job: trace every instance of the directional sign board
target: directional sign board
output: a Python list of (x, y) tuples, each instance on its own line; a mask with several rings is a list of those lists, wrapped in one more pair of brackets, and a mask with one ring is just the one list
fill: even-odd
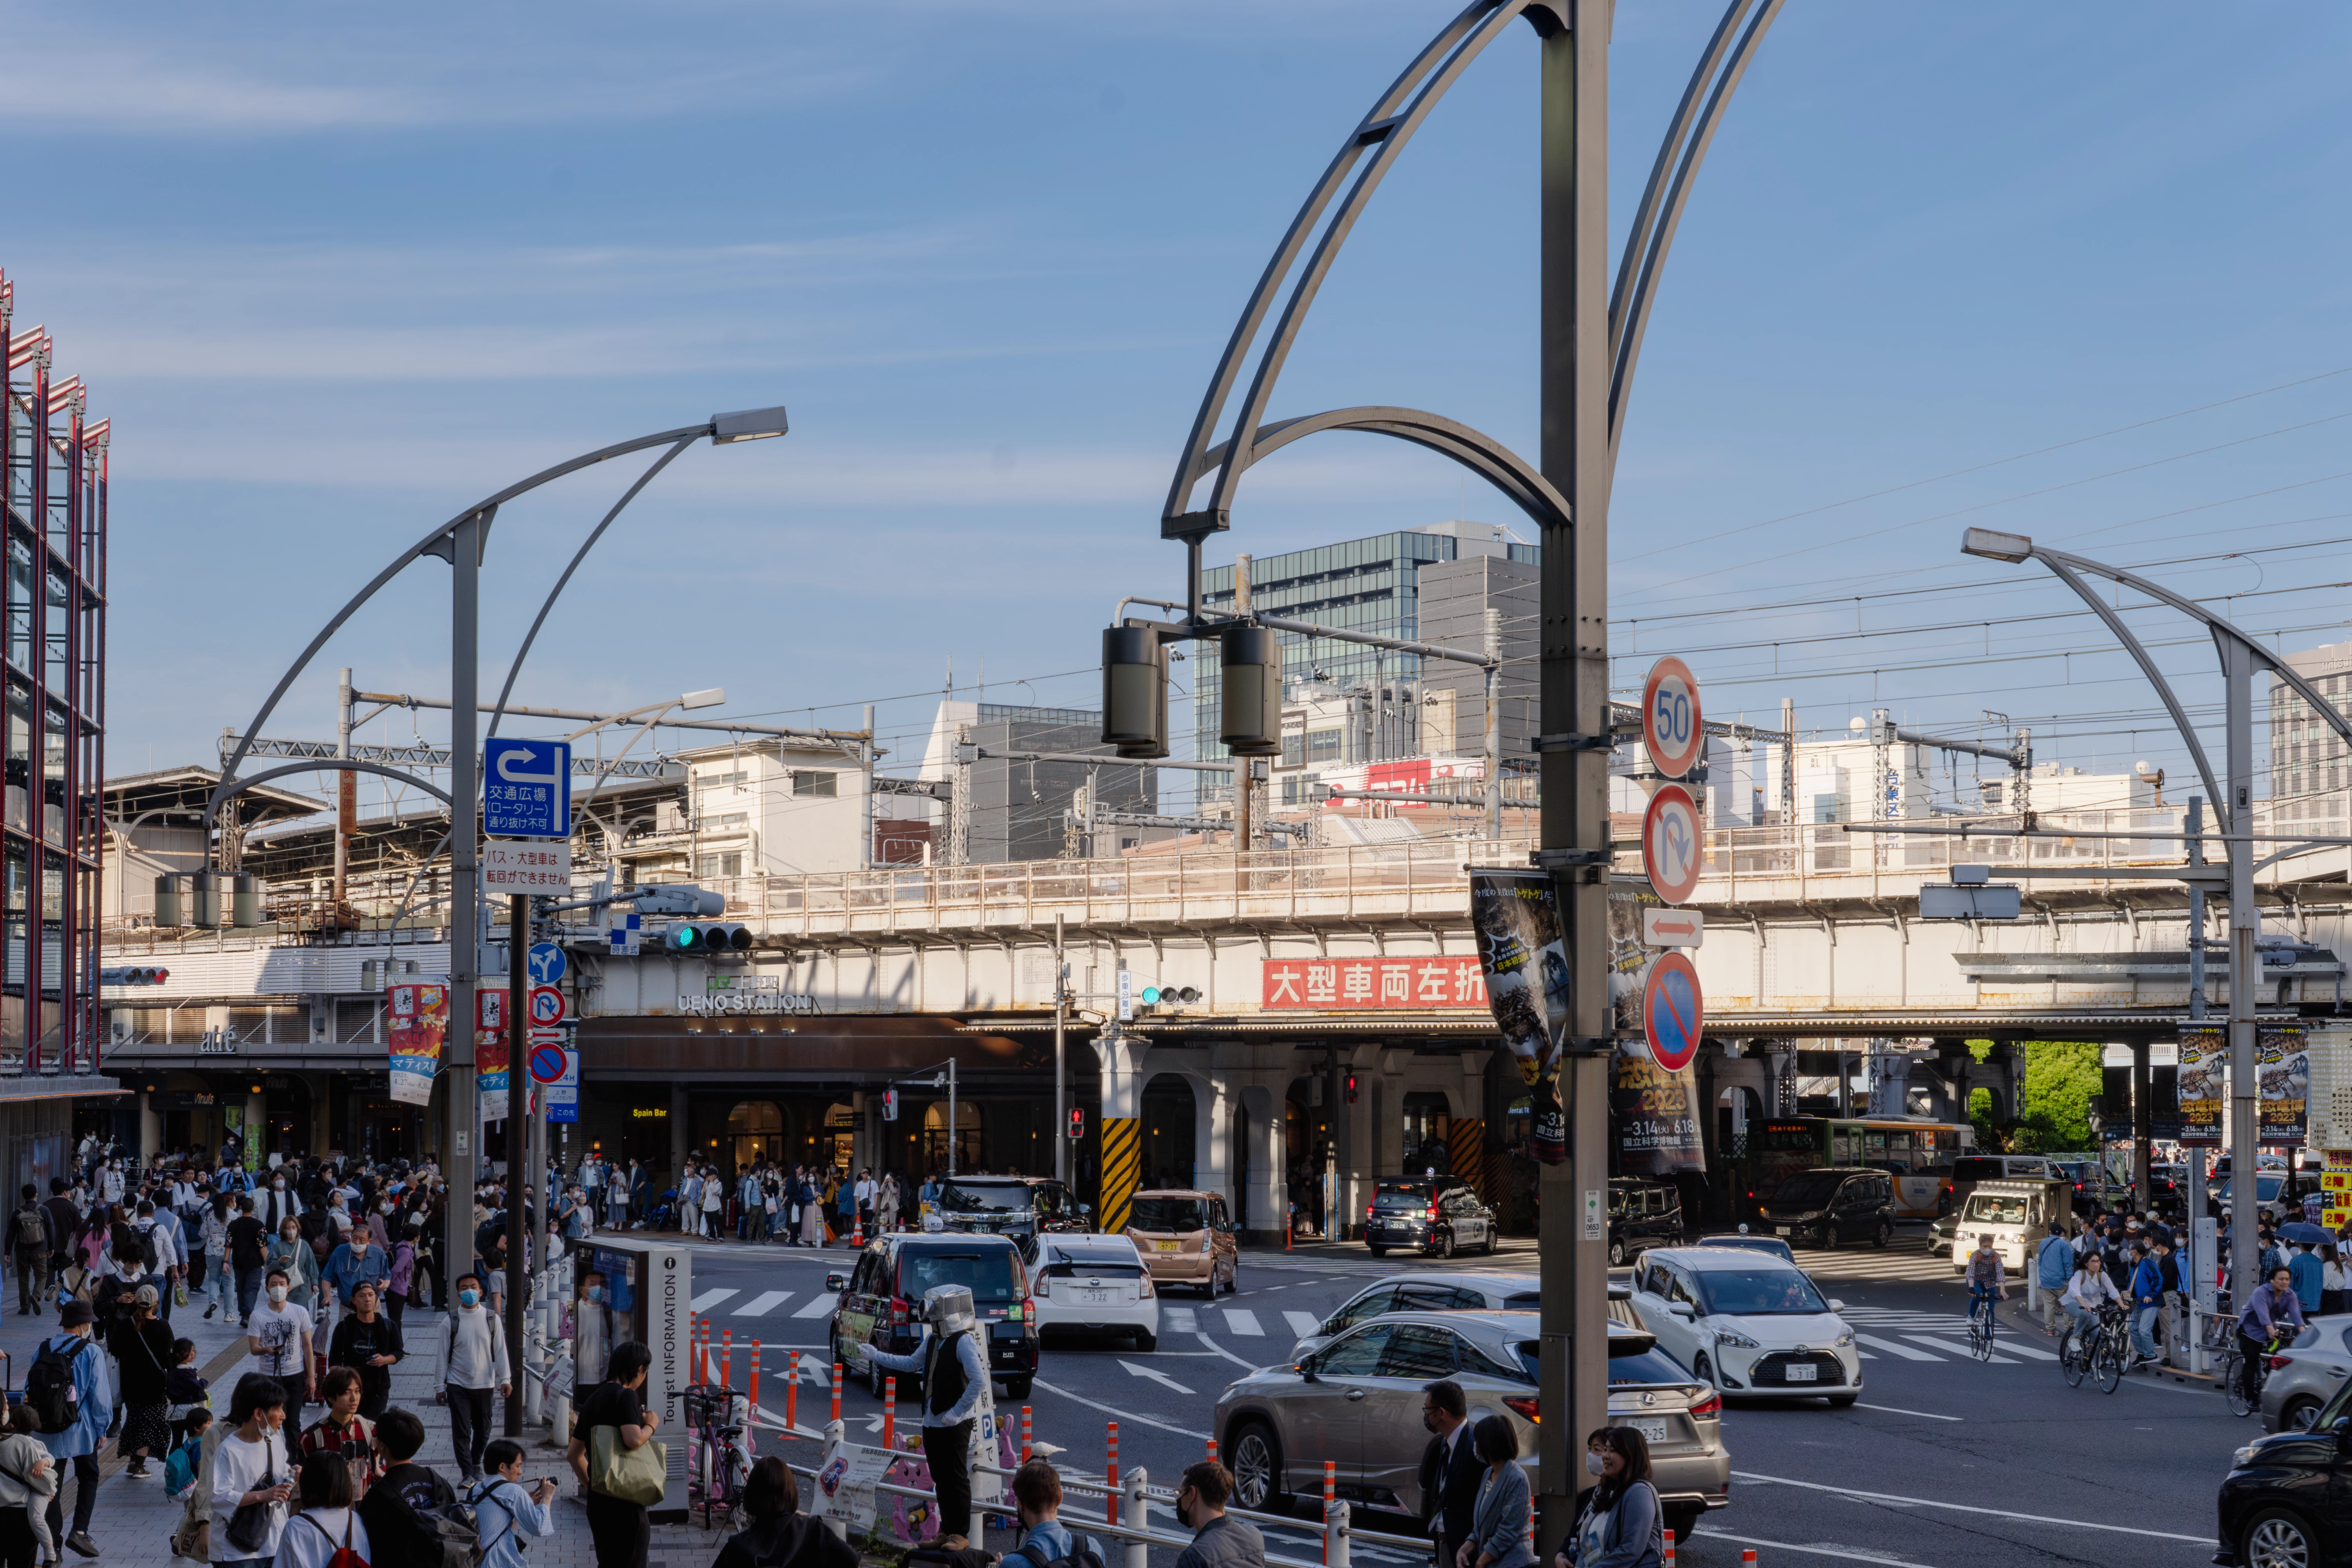
[(537, 841), (487, 839), (481, 847), (478, 862), (480, 885), (484, 892), (530, 895), (560, 895), (570, 892), (572, 870), (571, 845), (568, 840)]
[(489, 837), (569, 838), (571, 820), (571, 748), (567, 742), (499, 738), (483, 742), (484, 807), (483, 832)]
[[(568, 1028), (533, 1028), (529, 1033), (529, 1062), (532, 1079), (541, 1086), (540, 1097), (548, 1121), (554, 1123), (576, 1123), (578, 1120), (578, 1092), (580, 1053), (570, 1046)], [(542, 1077), (542, 1058), (551, 1054), (560, 1059), (560, 1072), (552, 1079)]]
[(1690, 960), (1678, 951), (1663, 954), (1650, 966), (1644, 997), (1644, 1031), (1654, 1061), (1664, 1070), (1677, 1071), (1692, 1060), (1700, 1041), (1704, 1019), (1703, 998), (1697, 973)]
[(564, 977), (568, 967), (566, 956), (562, 949), (553, 942), (542, 942), (532, 944), (527, 951), (528, 976), (531, 985), (553, 985)]
[(533, 1028), (546, 1028), (562, 1023), (565, 1016), (566, 1006), (561, 992), (551, 985), (533, 985), (529, 994), (529, 1022)]
[(1644, 906), (1641, 910), (1643, 944), (1649, 946), (1696, 947), (1703, 944), (1704, 917), (1702, 910), (1684, 909), (1660, 909)]
[(1690, 792), (1679, 784), (1667, 784), (1658, 786), (1644, 814), (1642, 842), (1645, 872), (1658, 896), (1670, 904), (1686, 903), (1696, 891), (1701, 862), (1701, 836), (1698, 811)]
[(1651, 669), (1644, 687), (1642, 717), (1645, 747), (1655, 770), (1669, 778), (1683, 778), (1699, 760), (1705, 745), (1697, 680), (1682, 660), (1671, 657), (1660, 659)]

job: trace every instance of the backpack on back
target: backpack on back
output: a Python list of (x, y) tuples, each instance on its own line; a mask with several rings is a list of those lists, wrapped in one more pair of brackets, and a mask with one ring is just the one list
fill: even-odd
[(1021, 1556), (1034, 1568), (1104, 1568), (1104, 1561), (1093, 1538), (1089, 1536), (1075, 1535), (1069, 1556), (1047, 1562), (1041, 1548), (1033, 1548), (1025, 1542), (1008, 1556)]
[(371, 1568), (368, 1560), (351, 1545), (352, 1524), (357, 1515), (347, 1510), (346, 1530), (340, 1542), (307, 1512), (295, 1515), (295, 1519), (308, 1523), (328, 1542), (331, 1553), (322, 1568)]
[(377, 1486), (370, 1489), (367, 1500), (372, 1505), (379, 1496), (385, 1499), (376, 1521), (371, 1524), (371, 1547), (373, 1557), (408, 1568), (474, 1568), (478, 1560), (478, 1525), (474, 1509), (460, 1500), (419, 1507), (396, 1489)]
[(86, 1346), (79, 1343), (71, 1352), (60, 1352), (46, 1342), (26, 1373), (24, 1403), (33, 1415), (37, 1431), (45, 1435), (56, 1435), (71, 1429), (79, 1418), (79, 1396), (74, 1382), (73, 1363)]
[(47, 1230), (46, 1217), (36, 1205), (27, 1204), (19, 1207), (14, 1217), (13, 1240), (20, 1247), (44, 1247), (47, 1241)]

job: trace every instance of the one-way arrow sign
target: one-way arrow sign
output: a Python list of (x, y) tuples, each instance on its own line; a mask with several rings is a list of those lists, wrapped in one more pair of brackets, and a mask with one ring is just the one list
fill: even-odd
[(1181, 1394), (1192, 1395), (1194, 1391), (1153, 1368), (1119, 1358), (1118, 1363), (1132, 1375), (1157, 1382)]

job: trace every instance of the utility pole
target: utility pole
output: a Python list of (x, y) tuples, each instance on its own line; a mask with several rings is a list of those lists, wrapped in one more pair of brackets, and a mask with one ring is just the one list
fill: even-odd
[(508, 1046), (506, 1225), (507, 1243), (505, 1311), (506, 1342), (515, 1372), (505, 1404), (504, 1436), (517, 1438), (522, 1435), (527, 1370), (523, 1354), (529, 1235), (524, 1217), (530, 1194), (530, 1074), (528, 1067), (528, 951), (530, 943), (529, 896), (518, 893), (509, 897), (509, 990), (505, 1022)]
[(2260, 1089), (2255, 1034), (2255, 1009), (2261, 974), (2256, 951), (2259, 914), (2254, 899), (2252, 786), (2254, 762), (2252, 731), (2253, 652), (2242, 637), (2220, 637), (2225, 674), (2226, 771), (2229, 806), (2223, 819), (2228, 848), (2231, 961), (2228, 1003), (2231, 1078), (2231, 1126), (2232, 1216), (2231, 1281), (2234, 1302), (2249, 1303), (2256, 1288), (2258, 1206), (2256, 1130)]
[[(1237, 755), (1234, 773), (1235, 814), (1234, 847), (1237, 853), (1245, 853), (1253, 847), (1252, 816), (1255, 777), (1255, 759)], [(1244, 553), (1236, 555), (1234, 572), (1234, 617), (1246, 622), (1253, 611), (1250, 575), (1251, 555)]]
[[(1608, 771), (1607, 543), (1611, 468), (1607, 155), (1609, 0), (1573, 0), (1571, 28), (1544, 37), (1541, 46), (1540, 473), (1569, 502), (1568, 521), (1546, 522), (1540, 531), (1540, 733), (1552, 739), (1540, 754), (1540, 863), (1550, 869), (1559, 894), (1571, 976), (1571, 1047), (1614, 1036), (1608, 990)], [(1540, 1401), (1558, 1415), (1538, 1426), (1539, 1555), (1549, 1557), (1567, 1533), (1580, 1488), (1581, 1436), (1607, 1423), (1605, 1204), (1609, 1055), (1571, 1048), (1558, 1062), (1558, 1089), (1569, 1153), (1564, 1163), (1542, 1167), (1540, 1224)]]
[[(2202, 882), (2192, 879), (2189, 884), (2189, 1016), (2193, 1021), (2205, 1019), (2208, 1007), (2205, 895)], [(2191, 868), (2204, 865), (2202, 841), (2204, 801), (2201, 796), (2190, 796), (2187, 805), (2186, 836), (2186, 861)]]
[[(337, 825), (335, 833), (331, 913), (339, 918), (347, 897), (349, 839), (356, 826), (356, 773), (345, 770), (337, 774)], [(352, 756), (352, 670), (347, 667), (339, 671), (337, 756), (346, 761)]]
[[(1500, 840), (1503, 796), (1499, 712), (1503, 641), (1501, 611), (1490, 605), (1484, 611), (1484, 651), (1489, 662), (1484, 671), (1486, 707), (1483, 752), (1486, 770), (1485, 808), (1486, 838)], [(1454, 737), (1446, 737), (1450, 750)]]
[(451, 697), (451, 901), (447, 915), (450, 973), (449, 1092), (444, 1164), (449, 1190), (447, 1250), (467, 1268), (474, 1227), (473, 1210), (480, 1126), (476, 1079), (477, 1002), (481, 927), (478, 906), (478, 586), (484, 511), (478, 510), (457, 523), (448, 536), (453, 574)]
[(1054, 962), (1055, 984), (1055, 1120), (1054, 1123), (1055, 1156), (1054, 1173), (1056, 1179), (1067, 1184), (1067, 1136), (1066, 1034), (1069, 1000), (1065, 947), (1065, 913), (1057, 910), (1055, 919)]

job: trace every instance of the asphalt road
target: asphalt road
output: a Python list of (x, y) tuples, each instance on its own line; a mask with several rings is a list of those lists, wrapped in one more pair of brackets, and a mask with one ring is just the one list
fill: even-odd
[[(2123, 1562), (2183, 1568), (2210, 1560), (2216, 1486), (2234, 1447), (2259, 1433), (2259, 1417), (2231, 1418), (2219, 1394), (2136, 1376), (2112, 1394), (2066, 1386), (2039, 1329), (2004, 1332), (2002, 1352), (1988, 1365), (1966, 1355), (1963, 1294), (1947, 1263), (1923, 1255), (1924, 1228), (1906, 1227), (1892, 1249), (1799, 1255), (1862, 1338), (1867, 1384), (1861, 1403), (1839, 1412), (1816, 1400), (1732, 1405), (1723, 1426), (1735, 1472), (1731, 1506), (1711, 1513), (1679, 1558), (1694, 1568), (1738, 1563), (1745, 1545), (1766, 1565), (1852, 1562), (1958, 1568)], [(1142, 1465), (1162, 1484), (1203, 1453), (1215, 1396), (1233, 1377), (1286, 1359), (1297, 1334), (1366, 1284), (1392, 1273), (1531, 1270), (1531, 1247), (1447, 1263), (1393, 1256), (1376, 1263), (1359, 1247), (1244, 1254), (1238, 1294), (1215, 1300), (1167, 1293), (1157, 1351), (1140, 1354), (1124, 1341), (1048, 1346), (1031, 1397), (1035, 1437), (1067, 1450), (1069, 1464), (1100, 1473), (1107, 1420), (1119, 1422), (1122, 1466)], [(825, 1271), (844, 1268), (848, 1249), (695, 1247), (695, 1305), (714, 1328), (763, 1342), (762, 1404), (780, 1412), (787, 1352), (795, 1347), (826, 1357)], [(853, 1385), (843, 1400), (853, 1430), (880, 1425), (878, 1403)], [(1427, 1558), (1361, 1540), (1356, 1556), (1382, 1568)], [(826, 1398), (814, 1369), (803, 1372), (803, 1401)], [(1285, 1554), (1314, 1559), (1312, 1537), (1296, 1536)], [(2019, 1286), (2005, 1331), (2023, 1320)]]

